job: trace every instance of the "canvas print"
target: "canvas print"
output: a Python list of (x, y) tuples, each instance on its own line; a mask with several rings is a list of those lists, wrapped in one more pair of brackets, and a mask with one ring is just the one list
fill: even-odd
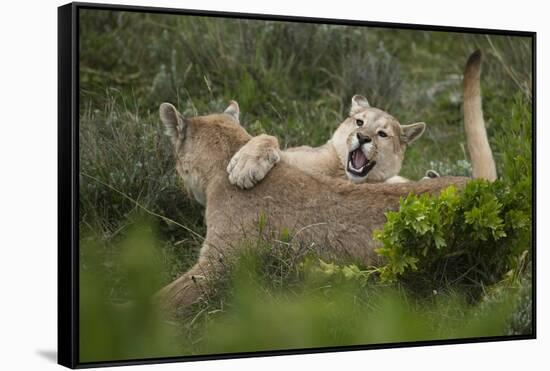
[(343, 350), (445, 341), (501, 340), (533, 336), (533, 101), (533, 36), (510, 33), (422, 29), (379, 25), (274, 19), (81, 7), (78, 12), (78, 356), (79, 364), (171, 358), (192, 359), (202, 356), (246, 355), (299, 351)]

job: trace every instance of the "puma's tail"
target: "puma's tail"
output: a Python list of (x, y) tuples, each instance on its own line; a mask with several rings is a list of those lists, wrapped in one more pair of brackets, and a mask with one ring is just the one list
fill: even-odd
[(473, 178), (482, 178), (493, 182), (497, 178), (495, 162), (494, 161), (492, 151), (489, 145), (483, 115), (481, 98), (480, 77), (482, 59), (482, 55), (481, 51), (477, 50), (468, 59), (464, 74), (463, 86), (464, 92), (464, 122), (466, 135), (466, 139), (473, 170)]

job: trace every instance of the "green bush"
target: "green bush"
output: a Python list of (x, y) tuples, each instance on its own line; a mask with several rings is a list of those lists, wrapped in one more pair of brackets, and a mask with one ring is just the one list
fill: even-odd
[(409, 196), (401, 200), (399, 211), (387, 213), (387, 222), (382, 230), (374, 235), (383, 245), (377, 252), (386, 259), (379, 272), (383, 281), (394, 281), (399, 280), (413, 284), (416, 288), (437, 289), (450, 285), (465, 285), (473, 297), (480, 295), (484, 285), (490, 285), (507, 278), (517, 283), (530, 265), (532, 248), (532, 157), (531, 148), (532, 128), (530, 103), (524, 95), (517, 94), (512, 105), (508, 106), (508, 113), (494, 116), (493, 120), (500, 126), (499, 134), (495, 134), (493, 146), (501, 149), (499, 171), (502, 177), (494, 183), (477, 180), (469, 182), (460, 192), (451, 186), (436, 196)]
[(517, 268), (517, 262), (523, 259), (526, 252), (530, 252), (531, 214), (531, 204), (522, 204), (519, 209), (515, 198), (521, 195), (501, 181), (490, 183), (479, 179), (468, 183), (463, 190), (458, 191), (453, 187), (449, 187), (437, 196), (424, 195), (420, 196), (411, 195), (401, 200), (399, 212), (387, 212), (387, 221), (382, 231), (376, 232), (375, 237), (384, 245), (376, 251), (385, 258), (385, 263), (380, 270), (382, 281), (393, 281), (402, 276), (424, 280), (434, 288), (442, 282), (463, 282), (489, 284), (497, 282), (507, 271)]

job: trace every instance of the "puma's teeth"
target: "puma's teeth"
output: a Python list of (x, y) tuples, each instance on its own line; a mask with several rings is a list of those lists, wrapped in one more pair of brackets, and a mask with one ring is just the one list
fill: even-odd
[(351, 152), (350, 160), (354, 169), (359, 169), (365, 167), (368, 163), (369, 162), (367, 158), (363, 152), (361, 148), (357, 148), (357, 149)]
[(355, 150), (348, 153), (348, 160), (346, 168), (346, 171), (350, 173), (349, 175), (355, 178), (359, 177), (361, 178), (365, 178), (370, 170), (376, 165), (376, 161), (369, 161), (369, 160), (364, 153), (361, 148)]
[(355, 171), (360, 172), (364, 170), (362, 169), (364, 169), (366, 165), (364, 165), (358, 169), (356, 169), (353, 165), (353, 163), (350, 159), (349, 164), (349, 168), (350, 168)]

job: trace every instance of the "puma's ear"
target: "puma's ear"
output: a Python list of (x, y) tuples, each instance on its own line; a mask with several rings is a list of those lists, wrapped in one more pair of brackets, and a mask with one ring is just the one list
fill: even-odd
[(409, 144), (418, 139), (424, 132), (427, 125), (423, 122), (419, 122), (414, 124), (406, 125), (401, 125), (402, 134), (401, 137), (402, 142)]
[(369, 107), (370, 107), (368, 100), (363, 96), (359, 95), (354, 95), (352, 98), (351, 106), (350, 111), (350, 116), (351, 116)]
[(182, 116), (172, 104), (168, 103), (161, 103), (159, 110), (160, 118), (163, 123), (165, 127), (165, 132), (171, 139), (174, 144), (179, 140), (184, 138), (186, 123)]
[(240, 112), (238, 103), (236, 101), (232, 100), (231, 99), (229, 106), (225, 109), (224, 113), (228, 115), (237, 123), (239, 123), (239, 116)]

